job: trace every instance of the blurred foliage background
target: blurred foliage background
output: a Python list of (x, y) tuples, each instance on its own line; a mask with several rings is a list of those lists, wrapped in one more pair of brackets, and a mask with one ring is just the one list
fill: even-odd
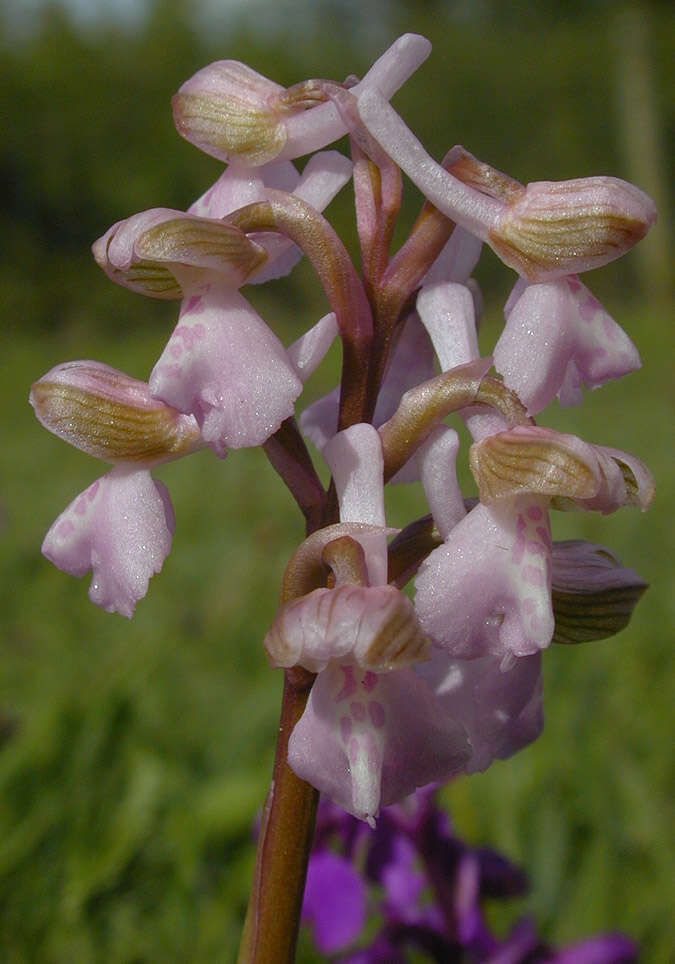
[[(5, 962), (91, 962), (232, 961), (252, 868), (251, 828), (269, 779), (281, 679), (267, 668), (260, 641), (273, 616), (280, 573), (302, 532), (300, 517), (260, 451), (234, 452), (223, 464), (205, 452), (159, 472), (171, 488), (177, 519), (173, 551), (130, 624), (88, 604), (86, 586), (55, 570), (38, 554), (43, 533), (66, 504), (100, 473), (100, 466), (40, 430), (25, 400), (30, 383), (59, 361), (90, 356), (146, 378), (174, 322), (177, 306), (138, 297), (107, 282), (87, 248), (110, 224), (138, 210), (158, 206), (185, 208), (218, 176), (220, 165), (181, 140), (173, 129), (168, 98), (189, 75), (214, 58), (239, 58), (286, 85), (306, 77), (361, 73), (400, 32), (417, 31), (433, 40), (433, 55), (395, 98), (396, 106), (436, 157), (456, 142), (523, 181), (608, 173), (634, 180), (656, 197), (662, 215), (650, 237), (630, 256), (588, 277), (589, 285), (641, 348), (644, 369), (588, 397), (582, 409), (547, 411), (546, 423), (640, 454), (657, 474), (658, 498), (649, 514), (555, 518), (555, 537), (585, 537), (608, 545), (653, 584), (626, 631), (613, 640), (545, 654), (547, 728), (537, 744), (480, 776), (457, 781), (446, 793), (459, 832), (501, 848), (525, 866), (533, 880), (532, 896), (512, 913), (534, 912), (551, 941), (571, 940), (599, 929), (623, 928), (641, 942), (645, 963), (673, 960), (673, 689), (672, 360), (672, 160), (675, 135), (675, 14), (670, 4), (431, 2), (251, 2), (237, 17), (215, 1), (200, 8), (175, 0), (138, 5), (132, 21), (93, 17), (84, 24), (55, 4), (21, 18), (16, 0), (0, 8), (0, 93), (5, 121), (0, 144), (3, 342), (0, 552), (3, 631), (0, 690), (0, 957)], [(288, 342), (326, 310), (311, 273), (302, 265), (289, 280), (250, 294), (283, 339)], [(486, 253), (478, 273), (486, 298), (485, 351), (494, 343), (512, 274)], [(403, 486), (390, 499), (393, 525), (425, 510), (419, 491)], [(349, 190), (327, 212), (353, 245)], [(335, 356), (307, 387), (310, 399), (336, 379)], [(411, 191), (401, 222), (409, 224), (420, 202)]]

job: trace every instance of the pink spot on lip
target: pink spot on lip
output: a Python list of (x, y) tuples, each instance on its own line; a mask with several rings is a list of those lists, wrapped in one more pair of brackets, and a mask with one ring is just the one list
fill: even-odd
[(75, 526), (73, 522), (69, 520), (65, 520), (57, 527), (56, 534), (58, 538), (64, 539), (71, 535), (75, 529)]
[(378, 678), (377, 674), (369, 671), (364, 675), (362, 682), (363, 687), (366, 692), (370, 692), (377, 686)]
[(364, 722), (366, 715), (366, 710), (363, 704), (357, 701), (352, 701), (350, 704), (350, 711), (353, 719), (359, 722)]
[(170, 340), (171, 345), (175, 344), (177, 339), (181, 339), (185, 348), (189, 349), (193, 349), (197, 341), (203, 338), (206, 329), (203, 324), (199, 324), (192, 326), (179, 324), (174, 330)]
[(579, 315), (584, 322), (591, 322), (598, 310), (602, 307), (598, 301), (589, 293), (583, 300), (579, 301), (578, 306)]
[(529, 519), (533, 521), (538, 521), (542, 519), (543, 515), (542, 509), (538, 506), (531, 506), (527, 509), (526, 513)]
[(549, 529), (543, 526), (541, 526), (536, 528), (536, 532), (544, 546), (550, 549), (552, 545), (551, 535)]
[(386, 716), (384, 708), (382, 704), (376, 701), (368, 703), (368, 709), (372, 725), (376, 728), (382, 728), (384, 725), (386, 720)]
[(512, 558), (515, 565), (519, 565), (523, 558), (525, 550), (525, 540), (521, 536), (515, 542), (512, 549)]
[(335, 698), (336, 702), (347, 699), (356, 691), (357, 687), (352, 666), (342, 666), (341, 669), (345, 677), (342, 689)]
[(546, 547), (540, 542), (533, 540), (528, 540), (526, 543), (526, 551), (531, 554), (538, 555), (546, 555)]
[(181, 314), (192, 313), (197, 313), (203, 310), (203, 298), (199, 295), (191, 296)]

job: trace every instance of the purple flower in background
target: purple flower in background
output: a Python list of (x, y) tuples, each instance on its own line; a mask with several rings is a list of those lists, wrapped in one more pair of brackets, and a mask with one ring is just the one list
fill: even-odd
[[(486, 901), (503, 901), (527, 895), (530, 883), (523, 871), (493, 849), (473, 847), (456, 835), (447, 816), (436, 804), (436, 787), (431, 785), (398, 805), (383, 809), (376, 828), (371, 828), (327, 802), (320, 802), (314, 847), (310, 859), (302, 920), (310, 928), (316, 948), (340, 964), (378, 964), (382, 962), (406, 962), (411, 949), (426, 960), (462, 964), (630, 964), (638, 959), (635, 944), (622, 934), (601, 934), (557, 950), (541, 939), (531, 919), (520, 918), (505, 937), (494, 932), (485, 913)], [(364, 925), (367, 909), (374, 915), (376, 930), (366, 932)]]

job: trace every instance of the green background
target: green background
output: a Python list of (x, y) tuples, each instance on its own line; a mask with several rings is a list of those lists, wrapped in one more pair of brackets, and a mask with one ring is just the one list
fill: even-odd
[[(0, 683), (0, 960), (11, 962), (232, 961), (252, 867), (251, 827), (269, 778), (280, 691), (280, 675), (268, 668), (260, 642), (273, 617), (280, 574), (302, 533), (300, 515), (260, 451), (232, 452), (223, 463), (206, 451), (157, 472), (170, 488), (178, 521), (172, 551), (131, 623), (89, 604), (86, 587), (52, 567), (38, 552), (45, 531), (64, 506), (102, 471), (100, 465), (41, 430), (26, 402), (30, 383), (59, 361), (91, 357), (146, 378), (174, 322), (177, 306), (143, 299), (109, 283), (93, 262), (87, 248), (111, 223), (139, 209), (158, 206), (186, 207), (222, 169), (175, 135), (168, 98), (197, 68), (218, 57), (242, 59), (285, 85), (307, 77), (361, 73), (396, 35), (408, 29), (426, 34), (435, 45), (431, 57), (394, 101), (412, 127), (437, 157), (455, 142), (523, 181), (608, 173), (636, 180), (660, 200), (661, 222), (639, 251), (585, 279), (642, 350), (643, 369), (586, 397), (583, 407), (566, 411), (553, 404), (540, 421), (640, 455), (657, 475), (657, 499), (648, 514), (625, 510), (615, 516), (554, 516), (555, 538), (585, 537), (607, 545), (652, 584), (627, 630), (612, 640), (545, 653), (546, 728), (538, 743), (484, 774), (459, 780), (445, 793), (458, 830), (473, 842), (496, 845), (525, 866), (533, 880), (533, 894), (510, 913), (532, 912), (551, 941), (573, 940), (600, 929), (621, 928), (640, 940), (647, 964), (673, 960), (673, 755), (672, 294), (672, 189), (669, 176), (675, 125), (672, 59), (675, 19), (668, 6), (482, 4), (478, 15), (463, 4), (378, 5), (382, 18), (367, 23), (338, 4), (314, 4), (314, 17), (289, 16), (283, 28), (250, 21), (201, 33), (180, 3), (157, 3), (134, 33), (110, 24), (83, 30), (51, 7), (29, 33), (3, 31), (0, 73), (6, 130), (0, 142), (3, 318), (2, 441), (0, 448), (0, 552), (3, 631)], [(250, 294), (286, 344), (326, 311), (323, 296), (304, 265), (291, 278)], [(488, 352), (500, 330), (500, 305), (514, 277), (486, 251), (478, 272), (487, 302), (481, 345)], [(390, 494), (390, 519), (396, 526), (425, 510), (419, 491), (403, 486)], [(307, 387), (304, 403), (334, 383), (339, 359), (334, 352)], [(327, 212), (353, 246), (349, 190)], [(410, 190), (401, 221), (408, 225), (420, 201)]]

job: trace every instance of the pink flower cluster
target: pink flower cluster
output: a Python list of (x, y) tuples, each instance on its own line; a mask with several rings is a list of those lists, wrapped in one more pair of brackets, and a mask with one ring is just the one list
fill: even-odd
[[(647, 508), (653, 494), (653, 478), (637, 458), (535, 425), (533, 417), (555, 398), (568, 406), (582, 401), (582, 392), (640, 367), (637, 349), (577, 277), (625, 253), (656, 219), (653, 203), (642, 191), (611, 176), (523, 185), (456, 146), (436, 164), (387, 101), (427, 56), (431, 47), (423, 37), (407, 34), (387, 50), (360, 81), (309, 80), (285, 89), (240, 63), (222, 60), (199, 71), (174, 97), (175, 126), (184, 137), (228, 164), (218, 179), (187, 211), (154, 208), (116, 223), (92, 246), (95, 260), (113, 281), (146, 296), (181, 300), (178, 323), (145, 384), (94, 361), (58, 365), (34, 384), (30, 399), (44, 427), (114, 467), (68, 506), (47, 533), (42, 552), (60, 568), (79, 577), (92, 569), (91, 600), (129, 617), (168, 553), (175, 522), (166, 488), (149, 476), (153, 466), (208, 446), (220, 458), (230, 449), (262, 445), (306, 516), (309, 535), (288, 564), (279, 613), (264, 642), (273, 666), (300, 666), (317, 675), (307, 707), (291, 737), (288, 763), (301, 776), (351, 813), (372, 822), (380, 809), (430, 782), (482, 769), (535, 739), (542, 725), (540, 655), (549, 644), (608, 636), (624, 626), (645, 584), (600, 546), (552, 543), (549, 509), (571, 507), (608, 513), (625, 504)], [(305, 254), (328, 296), (331, 311), (288, 348), (239, 291), (243, 286), (286, 275)], [(505, 325), (490, 358), (479, 357), (476, 326), (482, 297), (471, 275), (485, 243), (519, 275), (505, 308)], [(397, 531), (386, 527), (383, 486), (391, 480), (422, 484), (431, 514)], [(350, 179), (354, 188), (361, 274), (321, 211)], [(295, 416), (304, 383), (338, 335), (344, 349), (340, 387)], [(396, 254), (389, 250), (402, 192), (403, 171), (425, 196), (420, 216)], [(479, 496), (464, 499), (454, 472), (460, 437), (443, 419), (455, 412), (475, 439), (468, 456)], [(326, 491), (316, 473), (302, 435), (318, 448), (333, 477)], [(352, 159), (323, 148), (348, 133)], [(312, 153), (300, 174), (292, 159)], [(414, 575), (414, 596), (401, 591)]]

